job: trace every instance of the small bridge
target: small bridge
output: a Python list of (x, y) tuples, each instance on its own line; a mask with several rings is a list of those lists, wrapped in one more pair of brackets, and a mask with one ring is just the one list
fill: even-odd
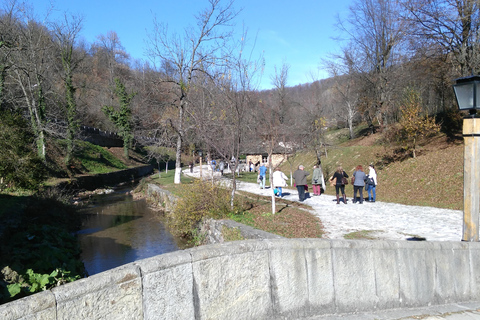
[(210, 245), (165, 254), (132, 263), (0, 306), (0, 319), (218, 319), (299, 319), (325, 315), (367, 312), (405, 308), (412, 308), (480, 300), (480, 242), (433, 242), (296, 239), (270, 239), (266, 240), (249, 240)]

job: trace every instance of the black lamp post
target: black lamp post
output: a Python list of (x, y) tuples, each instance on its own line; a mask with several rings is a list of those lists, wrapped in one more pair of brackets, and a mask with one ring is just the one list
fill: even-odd
[(480, 118), (475, 118), (476, 110), (480, 108), (480, 76), (472, 76), (456, 79), (455, 85), (453, 86), (459, 109), (463, 111), (469, 110), (470, 117), (464, 118), (463, 123), (464, 151), (464, 205), (463, 232), (462, 241), (479, 241), (479, 225), (480, 203), (480, 188), (479, 184), (480, 180)]

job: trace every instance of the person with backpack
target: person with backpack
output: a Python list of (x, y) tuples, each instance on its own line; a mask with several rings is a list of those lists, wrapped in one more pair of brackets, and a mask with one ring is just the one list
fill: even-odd
[(369, 172), (367, 176), (367, 185), (368, 201), (371, 202), (375, 202), (376, 198), (377, 175), (373, 164), (369, 164)]

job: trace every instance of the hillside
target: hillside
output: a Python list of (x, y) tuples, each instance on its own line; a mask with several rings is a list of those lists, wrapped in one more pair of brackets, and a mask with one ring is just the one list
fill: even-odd
[[(360, 164), (368, 171), (368, 165), (374, 162), (377, 172), (378, 179), (377, 194), (377, 200), (406, 204), (436, 207), (463, 210), (463, 142), (460, 138), (452, 141), (442, 134), (422, 142), (420, 146), (415, 159), (408, 156), (396, 146), (390, 145), (386, 146), (380, 144), (381, 134), (375, 134), (336, 144), (333, 142), (331, 147), (327, 148), (327, 155), (322, 157), (322, 165), (325, 177), (328, 179), (340, 164), (349, 175), (354, 172), (354, 168)], [(314, 154), (303, 153), (295, 156), (294, 165), (304, 164), (311, 171), (315, 161)], [(346, 188), (347, 197), (353, 197), (353, 187), (349, 184)], [(335, 195), (335, 188), (327, 185), (326, 194)], [(289, 165), (285, 164), (282, 169), (286, 172), (290, 171)]]

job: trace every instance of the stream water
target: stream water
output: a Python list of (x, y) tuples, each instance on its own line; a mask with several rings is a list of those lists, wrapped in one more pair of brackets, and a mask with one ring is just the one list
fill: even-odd
[(156, 213), (148, 208), (145, 200), (134, 200), (132, 196), (128, 194), (128, 190), (124, 189), (105, 195), (95, 195), (89, 206), (81, 210), (84, 215), (82, 227), (78, 234), (82, 250), (82, 259), (89, 276), (138, 260), (173, 251), (179, 250), (178, 242), (169, 232)]

